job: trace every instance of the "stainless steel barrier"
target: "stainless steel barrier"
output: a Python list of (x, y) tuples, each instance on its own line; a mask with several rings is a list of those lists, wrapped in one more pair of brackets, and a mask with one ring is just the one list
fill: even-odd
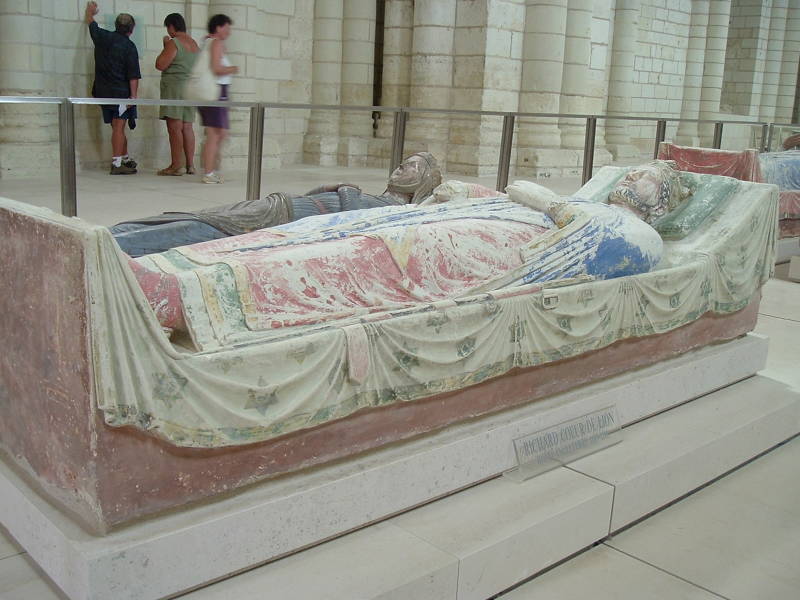
[(65, 98), (59, 105), (59, 140), (60, 162), (61, 204), (61, 210), (63, 215), (71, 217), (77, 216), (77, 185), (75, 156), (74, 105)]
[(495, 190), (504, 191), (508, 183), (510, 164), (510, 160), (512, 151), (515, 120), (514, 114), (505, 114), (503, 117), (502, 133), (496, 185)]
[(391, 153), (389, 169), (389, 175), (402, 163), (407, 119), (408, 115), (407, 111), (401, 109), (394, 113), (393, 134), (392, 133)]
[(583, 159), (582, 185), (586, 184), (592, 176), (596, 134), (596, 129), (597, 117), (587, 117), (585, 129), (584, 154)]
[[(723, 125), (727, 123), (761, 127), (761, 150), (768, 150), (772, 143), (774, 126), (800, 126), (795, 124), (780, 124), (750, 121), (689, 119), (620, 115), (593, 115), (550, 113), (511, 112), (376, 106), (314, 105), (309, 104), (217, 101), (208, 102), (150, 99), (126, 99), (125, 103), (140, 106), (174, 106), (247, 108), (250, 112), (246, 199), (254, 199), (260, 196), (265, 114), (268, 109), (287, 109), (355, 111), (394, 113), (389, 172), (395, 169), (402, 161), (407, 120), (410, 113), (437, 113), (454, 115), (503, 116), (503, 124), (498, 164), (497, 189), (502, 191), (508, 183), (513, 145), (514, 126), (518, 117), (586, 119), (582, 181), (587, 182), (592, 176), (597, 120), (613, 120), (657, 122), (654, 153), (656, 157), (660, 142), (665, 140), (667, 122), (714, 123), (713, 148), (721, 148)], [(0, 96), (0, 104), (58, 104), (61, 200), (62, 213), (68, 216), (77, 216), (77, 188), (76, 181), (74, 105), (119, 104), (120, 98), (91, 98), (19, 96)]]
[(720, 149), (722, 142), (723, 126), (723, 122), (716, 122), (714, 130), (712, 146), (715, 149)]
[(653, 156), (654, 160), (658, 158), (659, 149), (661, 142), (665, 141), (666, 133), (666, 120), (657, 120), (657, 124), (655, 140), (655, 144)]
[(258, 105), (250, 107), (250, 115), (248, 149), (248, 160), (247, 183), (246, 199), (251, 200), (257, 199), (260, 195), (262, 163), (263, 157), (263, 139), (265, 110), (263, 105)]

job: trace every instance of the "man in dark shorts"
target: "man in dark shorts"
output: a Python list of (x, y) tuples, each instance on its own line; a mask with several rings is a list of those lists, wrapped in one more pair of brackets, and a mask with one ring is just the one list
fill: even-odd
[[(137, 97), (139, 79), (141, 79), (137, 50), (135, 44), (130, 40), (135, 24), (133, 17), (126, 13), (121, 13), (115, 18), (115, 32), (108, 31), (99, 27), (94, 19), (99, 10), (97, 3), (91, 0), (86, 6), (85, 18), (95, 49), (95, 78), (92, 90), (92, 96), (100, 98), (110, 98), (133, 99)], [(122, 103), (111, 105), (102, 105), (103, 121), (112, 126), (112, 163), (110, 175), (124, 175), (136, 173), (136, 164), (128, 155), (125, 127), (127, 123), (131, 130), (135, 128), (136, 107)], [(121, 105), (124, 111), (119, 111)]]

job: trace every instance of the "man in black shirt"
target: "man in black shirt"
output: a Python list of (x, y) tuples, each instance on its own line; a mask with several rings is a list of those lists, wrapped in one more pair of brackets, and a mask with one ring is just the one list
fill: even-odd
[[(136, 98), (141, 77), (136, 46), (130, 39), (136, 22), (130, 14), (122, 13), (115, 18), (115, 32), (108, 31), (99, 27), (93, 18), (99, 11), (97, 3), (91, 0), (86, 6), (85, 18), (95, 49), (95, 77), (92, 93), (93, 97), (106, 98)], [(136, 164), (128, 155), (125, 127), (127, 123), (131, 129), (135, 129), (136, 107), (123, 104), (101, 106), (104, 122), (112, 125), (112, 164), (110, 174), (115, 175), (136, 174)]]

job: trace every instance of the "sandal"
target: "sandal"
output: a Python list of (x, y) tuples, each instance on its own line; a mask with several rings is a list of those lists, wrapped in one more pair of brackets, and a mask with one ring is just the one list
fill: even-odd
[(181, 176), (182, 174), (179, 167), (175, 168), (171, 167), (167, 167), (157, 171), (157, 176)]
[(187, 175), (194, 175), (196, 172), (193, 166), (186, 166), (185, 169)]

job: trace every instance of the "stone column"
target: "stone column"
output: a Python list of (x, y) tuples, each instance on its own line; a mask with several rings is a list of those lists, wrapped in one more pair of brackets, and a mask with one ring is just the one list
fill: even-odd
[[(383, 47), (381, 82), (381, 97), (380, 104), (384, 106), (409, 106), (414, 5), (413, 0), (386, 0), (384, 16)], [(388, 166), (391, 150), (391, 141), (393, 133), (394, 113), (383, 112), (380, 116), (376, 136), (370, 145), (368, 166), (384, 168)]]
[[(613, 12), (614, 0), (596, 0), (593, 4), (590, 74), (589, 101), (588, 112), (595, 114), (604, 114), (607, 108), (608, 84), (611, 57), (610, 52), (611, 37), (613, 33)], [(612, 159), (611, 153), (606, 149), (605, 120), (598, 120), (596, 127), (594, 166), (599, 167), (610, 163)]]
[(763, 86), (767, 65), (767, 54), (770, 34), (771, 8), (770, 3), (764, 2), (761, 6), (760, 24), (754, 28), (755, 47), (752, 51), (752, 56), (748, 63), (752, 72), (752, 90), (750, 98), (748, 115), (757, 119), (763, 102), (762, 98)]
[(776, 109), (775, 118), (777, 122), (786, 123), (800, 121), (800, 115), (792, 115), (796, 99), (798, 79), (798, 63), (800, 59), (800, 0), (789, 0), (787, 14), (783, 55), (780, 83), (776, 100)]
[[(454, 36), (456, 17), (456, 0), (414, 0), (414, 27), (412, 47), (410, 106), (416, 108), (450, 108), (453, 79)], [(447, 152), (450, 120), (446, 114), (411, 114), (407, 126), (406, 153), (427, 149), (443, 162)]]
[[(519, 101), (519, 111), (557, 113), (561, 108), (561, 95), (564, 59), (565, 34), (567, 23), (567, 0), (552, 0), (546, 4), (538, 0), (528, 0), (526, 6), (525, 29), (523, 44), (522, 79)], [(557, 119), (552, 118), (522, 119), (519, 125), (517, 163), (518, 173), (536, 176), (550, 176), (564, 158), (560, 156), (561, 137)]]
[[(51, 46), (53, 26), (52, 19), (42, 16), (43, 11), (52, 16), (53, 10), (52, 1), (36, 9), (12, 0), (0, 0), (0, 95), (55, 95), (56, 91), (54, 84), (55, 61), (54, 50)], [(58, 165), (58, 116), (54, 107), (46, 105), (0, 105), (0, 178), (27, 177), (40, 173), (43, 165)], [(77, 18), (77, 12), (71, 6), (63, 18)], [(72, 73), (64, 73), (64, 80), (70, 80)], [(84, 32), (74, 28), (76, 34)], [(63, 59), (65, 66), (70, 62)]]
[[(563, 71), (561, 93), (560, 112), (582, 114), (588, 113), (589, 64), (591, 53), (592, 0), (569, 0), (568, 7)], [(582, 149), (584, 144), (584, 123), (573, 119), (559, 119), (562, 148)]]
[[(344, 0), (342, 30), (341, 103), (345, 105), (371, 105), (373, 96), (376, 5), (374, 1), (354, 0)], [(339, 164), (349, 166), (366, 166), (369, 142), (373, 135), (371, 111), (352, 111), (341, 113), (340, 120)]]
[[(690, 32), (687, 51), (683, 93), (680, 116), (684, 119), (698, 119), (700, 114), (700, 103), (703, 81), (703, 74), (705, 61), (706, 39), (709, 20), (709, 0), (695, 0), (692, 4), (692, 10), (690, 20)], [(700, 144), (698, 123), (680, 121), (674, 141), (683, 145), (696, 146)]]
[[(457, 7), (454, 61), (453, 109), (517, 112), (519, 105), (519, 95), (522, 73), (522, 59), (526, 6), (526, 0), (487, 0), (483, 2), (459, 0)], [(503, 118), (499, 116), (452, 115), (447, 163), (449, 172), (470, 175), (483, 176), (497, 173)], [(514, 146), (512, 146), (510, 165), (512, 169), (516, 161)]]
[(760, 105), (756, 115), (759, 120), (774, 121), (776, 113), (778, 90), (782, 65), (786, 28), (788, 24), (787, 16), (788, 0), (773, 0), (770, 16), (770, 27)]
[[(709, 12), (705, 52), (705, 57), (699, 110), (701, 119), (712, 119), (719, 118), (720, 102), (725, 64), (725, 60), (730, 14), (730, 0), (711, 0), (709, 6)], [(700, 146), (711, 147), (713, 140), (714, 127), (713, 123), (699, 125)]]
[[(277, 86), (278, 101), (289, 103), (311, 103), (312, 62), (314, 34), (314, 0), (293, 0), (294, 15), (266, 15), (267, 24), (286, 25), (286, 39), (274, 38), (264, 40), (270, 45), (261, 52), (267, 57), (261, 68), (264, 76), (263, 97), (269, 97), (270, 91)], [(303, 163), (303, 147), (310, 114), (308, 110), (287, 109), (279, 111), (269, 111), (265, 125), (264, 150), (264, 165), (268, 168), (278, 168), (286, 164)], [(277, 3), (265, 3), (274, 9), (288, 11), (293, 5), (283, 6)]]
[[(617, 0), (615, 12), (611, 65), (609, 79), (609, 90), (607, 114), (612, 115), (629, 115), (633, 114), (631, 98), (634, 94), (633, 72), (641, 5), (641, 0)], [(626, 121), (610, 120), (606, 124), (606, 144), (616, 160), (637, 157), (640, 153), (631, 143)]]
[[(343, 0), (326, 0), (322, 2), (316, 2), (314, 8), (314, 34), (312, 60), (312, 104), (321, 104), (336, 105), (341, 104), (342, 70), (342, 25), (344, 6)], [(304, 160), (318, 165), (331, 166), (337, 164), (340, 126), (340, 115), (339, 111), (312, 110), (309, 117), (308, 132), (304, 141)]]
[[(386, 0), (385, 11), (383, 66), (381, 104), (385, 106), (408, 106), (410, 101), (410, 88), (414, 8), (414, 0)], [(378, 130), (378, 137), (387, 139), (391, 138), (393, 127), (393, 114), (386, 113), (382, 115)]]
[[(494, 8), (494, 0), (475, 2), (468, 0), (458, 0), (456, 8), (453, 59), (453, 84), (451, 92), (451, 108), (462, 110), (485, 110), (484, 97), (491, 84), (487, 79), (494, 52), (489, 41), (497, 30), (489, 27), (489, 14)], [(479, 169), (481, 145), (484, 138), (484, 119), (476, 115), (452, 115), (449, 119), (449, 141), (446, 160), (449, 172), (463, 174), (476, 175)]]
[[(520, 112), (559, 112), (563, 71), (565, 36), (567, 17), (567, 0), (555, 0), (548, 4), (542, 4), (537, 0), (529, 0), (526, 9), (526, 23), (524, 40), (523, 59), (522, 90), (520, 94)], [(559, 148), (561, 141), (556, 119), (532, 119), (520, 128), (520, 144), (528, 145), (540, 148)]]

